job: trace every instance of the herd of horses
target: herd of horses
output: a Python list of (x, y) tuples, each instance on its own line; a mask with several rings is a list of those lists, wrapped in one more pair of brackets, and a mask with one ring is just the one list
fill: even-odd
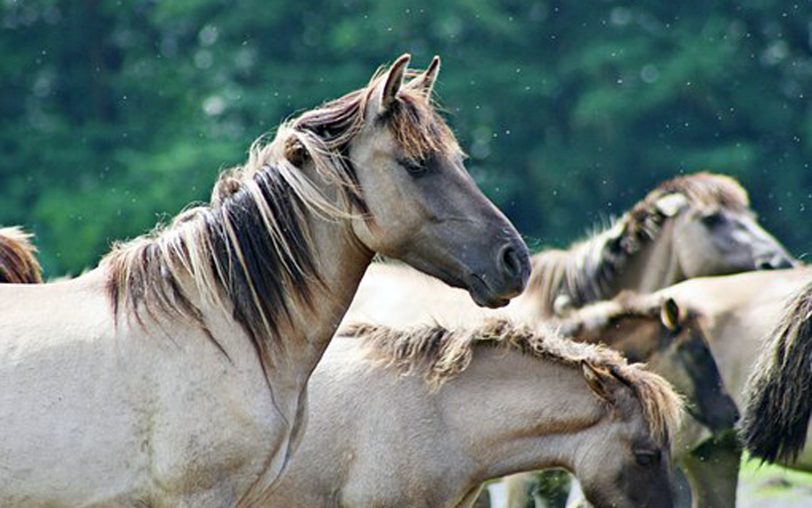
[[(272, 142), (252, 145), (247, 162), (219, 176), (208, 204), (187, 209), (166, 226), (113, 248), (96, 268), (76, 278), (43, 283), (30, 237), (15, 227), (0, 231), (0, 506), (282, 507), (487, 506), (485, 483), (506, 476), (510, 507), (532, 507), (547, 469), (563, 469), (577, 477), (586, 502), (596, 507), (734, 507), (742, 447), (761, 459), (812, 472), (812, 452), (806, 442), (812, 402), (812, 275), (757, 223), (745, 190), (730, 177), (705, 173), (677, 177), (658, 186), (608, 228), (565, 250), (546, 250), (531, 256), (516, 229), (478, 189), (463, 167), (464, 154), (431, 100), (440, 58), (422, 72), (409, 71), (406, 54), (359, 89), (281, 124)], [(376, 255), (403, 262), (373, 262)]]

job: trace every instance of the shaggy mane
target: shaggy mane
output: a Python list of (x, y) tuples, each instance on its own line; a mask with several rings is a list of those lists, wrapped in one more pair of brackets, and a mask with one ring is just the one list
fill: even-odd
[[(312, 310), (315, 290), (329, 298), (329, 289), (320, 278), (307, 215), (336, 220), (362, 216), (372, 222), (349, 153), (349, 146), (365, 125), (368, 105), (384, 75), (381, 71), (364, 87), (281, 124), (272, 142), (255, 141), (245, 164), (225, 171), (215, 183), (210, 203), (181, 212), (167, 227), (158, 226), (153, 232), (125, 243), (117, 244), (101, 262), (108, 272), (108, 291), (116, 317), (123, 312), (143, 325), (144, 319), (181, 318), (202, 329), (222, 352), (222, 348), (208, 330), (202, 306), (213, 305), (234, 318), (248, 334), (266, 371), (272, 363), (272, 348), (283, 347), (277, 339), (281, 329), (292, 324), (297, 302)], [(448, 126), (435, 111), (431, 99), (418, 86), (403, 85), (397, 99), (385, 115), (374, 120), (390, 130), (406, 157), (425, 158), (437, 151), (454, 152), (460, 150)], [(297, 166), (311, 161), (322, 180), (334, 184), (338, 191), (338, 204), (326, 199)]]
[[(528, 285), (528, 291), (535, 291), (540, 297), (542, 312), (546, 315), (555, 315), (558, 306), (565, 304), (569, 306), (580, 307), (590, 302), (607, 299), (612, 296), (617, 275), (621, 273), (630, 258), (658, 236), (664, 223), (669, 217), (658, 208), (657, 204), (663, 197), (673, 194), (679, 194), (685, 197), (690, 206), (705, 210), (722, 208), (739, 212), (746, 211), (750, 205), (747, 192), (736, 180), (727, 176), (702, 172), (695, 174), (677, 177), (662, 183), (606, 229), (588, 239), (574, 244), (567, 250), (552, 249), (537, 254), (531, 257), (532, 270)], [(561, 296), (563, 300), (556, 301)]]
[(421, 375), (434, 390), (464, 371), (470, 363), (477, 347), (502, 347), (581, 370), (582, 361), (609, 372), (634, 390), (643, 408), (645, 418), (655, 439), (666, 441), (679, 424), (682, 408), (681, 399), (664, 379), (644, 369), (639, 364), (629, 365), (620, 354), (603, 346), (576, 342), (565, 338), (549, 330), (535, 330), (527, 326), (516, 326), (503, 319), (492, 319), (479, 328), (451, 330), (438, 325), (425, 325), (406, 330), (397, 330), (385, 326), (369, 324), (354, 324), (339, 333), (343, 336), (359, 338), (371, 348), (371, 353), (385, 365), (394, 367), (405, 373)]
[(32, 235), (17, 227), (0, 228), (0, 283), (41, 283), (41, 268), (35, 255), (37, 250), (31, 242)]

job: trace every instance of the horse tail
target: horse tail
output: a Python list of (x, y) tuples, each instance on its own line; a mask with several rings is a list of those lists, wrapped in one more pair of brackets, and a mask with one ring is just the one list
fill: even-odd
[(35, 255), (37, 249), (30, 243), (31, 234), (24, 231), (18, 227), (0, 228), (0, 283), (41, 283), (41, 268)]
[(790, 461), (796, 458), (805, 445), (808, 425), (812, 408), (812, 284), (809, 284), (792, 300), (759, 357), (747, 384), (744, 416), (740, 425), (740, 433), (745, 447), (754, 456), (771, 463), (779, 460)]

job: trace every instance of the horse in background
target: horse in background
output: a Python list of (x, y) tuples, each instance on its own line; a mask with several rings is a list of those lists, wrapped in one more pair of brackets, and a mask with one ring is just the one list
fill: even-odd
[(0, 228), (0, 283), (25, 283), (34, 284), (42, 282), (40, 265), (35, 255), (37, 250), (31, 242), (32, 235), (19, 227)]
[(505, 316), (523, 323), (533, 324), (556, 315), (563, 315), (588, 303), (611, 298), (623, 290), (648, 293), (690, 278), (793, 266), (797, 263), (777, 240), (757, 223), (745, 190), (732, 178), (718, 174), (698, 173), (672, 179), (662, 183), (606, 230), (565, 250), (546, 250), (531, 256), (532, 271), (527, 289), (504, 309), (489, 312), (474, 305), (464, 292), (447, 287), (404, 266), (391, 263), (372, 263), (364, 277), (344, 322), (365, 321), (400, 327), (418, 323), (437, 322), (451, 327), (463, 326), (495, 316)]
[[(737, 406), (725, 387), (721, 375), (710, 348), (710, 340), (700, 321), (701, 316), (692, 308), (679, 306), (674, 299), (658, 295), (639, 295), (624, 291), (614, 299), (589, 305), (572, 313), (565, 319), (556, 322), (560, 333), (577, 341), (606, 345), (624, 354), (630, 361), (646, 363), (648, 369), (662, 376), (684, 397), (688, 413), (701, 428), (687, 420), (675, 436), (674, 461), (685, 475), (687, 484), (677, 482), (676, 506), (692, 504), (699, 507), (712, 508), (735, 506), (736, 482), (719, 482), (717, 475), (707, 475), (707, 466), (699, 459), (698, 445), (710, 437), (717, 446), (729, 446), (733, 448), (732, 458), (722, 464), (723, 471), (735, 480), (738, 470), (740, 449), (735, 442), (733, 428), (739, 417)], [(508, 479), (509, 506), (521, 506), (529, 492), (535, 488), (534, 473), (513, 476)], [(719, 468), (719, 458), (713, 465)]]
[(293, 508), (347, 506), (471, 507), (484, 481), (526, 469), (561, 466), (573, 472), (581, 481), (588, 499), (596, 508), (654, 506), (666, 508), (672, 506), (669, 484), (669, 439), (678, 427), (681, 401), (665, 380), (637, 365), (628, 365), (618, 353), (601, 346), (572, 342), (549, 330), (538, 330), (496, 319), (477, 328), (450, 330), (437, 325), (421, 325), (408, 330), (397, 330), (377, 325), (354, 325), (336, 336), (310, 379), (309, 421), (301, 447), (269, 499), (269, 505)]
[(260, 503), (295, 452), (305, 426), (307, 381), (334, 332), (375, 252), (398, 258), (453, 285), (466, 288), (480, 305), (501, 306), (524, 288), (529, 271), (527, 248), (507, 219), (481, 194), (463, 167), (460, 147), (430, 100), (440, 61), (436, 57), (425, 72), (407, 74), (408, 55), (402, 56), (387, 71), (376, 73), (367, 86), (298, 116), (281, 126), (271, 143), (255, 143), (245, 164), (222, 174), (215, 185), (210, 204), (183, 211), (169, 226), (115, 247), (94, 270), (72, 280), (50, 284), (0, 285), (3, 317), (0, 321), (0, 457), (0, 506), (77, 506), (81, 505), (252, 506)]

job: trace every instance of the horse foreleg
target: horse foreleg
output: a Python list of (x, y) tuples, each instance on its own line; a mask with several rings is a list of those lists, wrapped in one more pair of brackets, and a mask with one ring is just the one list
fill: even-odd
[(692, 508), (734, 508), (736, 503), (736, 491), (742, 450), (736, 438), (734, 430), (730, 430), (712, 437), (690, 452), (681, 457), (679, 461), (691, 486)]

